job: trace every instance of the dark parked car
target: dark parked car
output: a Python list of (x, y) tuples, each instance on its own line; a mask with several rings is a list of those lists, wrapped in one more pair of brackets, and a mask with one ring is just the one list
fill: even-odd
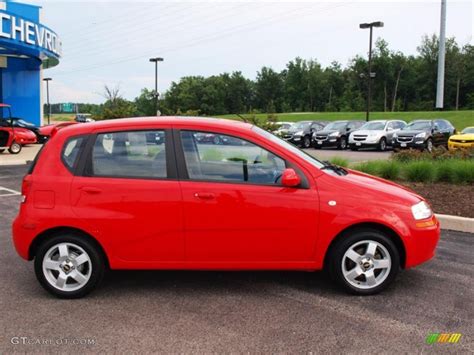
[(311, 145), (311, 138), (314, 133), (323, 129), (327, 123), (322, 121), (300, 121), (291, 126), (288, 132), (284, 134), (282, 138), (295, 145), (300, 146), (304, 148), (309, 148)]
[(442, 119), (436, 119), (434, 120), (417, 120), (413, 121), (399, 131), (393, 134), (393, 139), (392, 144), (394, 148), (406, 148), (425, 149), (431, 152), (434, 146), (443, 146), (447, 148), (449, 137), (455, 133), (455, 128), (449, 121)]
[(49, 138), (45, 136), (40, 133), (40, 129), (32, 123), (26, 121), (21, 118), (13, 117), (12, 120), (12, 126), (14, 127), (23, 128), (31, 131), (36, 135), (38, 144), (39, 143), (43, 143)]
[(366, 123), (363, 121), (352, 120), (348, 121), (335, 121), (329, 124), (322, 130), (313, 134), (312, 138), (312, 142), (313, 146), (317, 149), (324, 147), (336, 147), (339, 149), (346, 149), (348, 145), (348, 138), (351, 133), (356, 130), (363, 126)]

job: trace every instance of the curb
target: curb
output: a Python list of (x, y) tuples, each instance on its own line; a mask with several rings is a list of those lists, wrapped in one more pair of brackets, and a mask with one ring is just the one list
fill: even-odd
[(459, 217), (457, 216), (438, 214), (434, 214), (439, 221), (442, 229), (464, 232), (469, 233), (474, 233), (474, 218)]

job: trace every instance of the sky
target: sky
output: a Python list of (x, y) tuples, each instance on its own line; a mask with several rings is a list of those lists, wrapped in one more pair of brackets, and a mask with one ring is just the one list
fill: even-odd
[[(354, 55), (367, 55), (369, 30), (359, 30), (360, 22), (384, 21), (385, 26), (374, 30), (374, 40), (380, 37), (387, 41), (391, 49), (401, 51), (406, 54), (414, 54), (424, 34), (439, 33), (441, 1), (357, 1), (209, 1), (61, 1), (27, 1), (43, 7), (42, 22), (59, 34), (63, 43), (63, 56), (59, 65), (43, 74), (54, 79), (50, 86), (52, 102), (82, 102), (99, 103), (105, 101), (102, 95), (104, 85), (118, 87), (125, 98), (132, 99), (139, 95), (141, 88), (154, 88), (154, 64), (149, 62), (149, 58), (159, 56), (165, 60), (159, 64), (159, 92), (164, 92), (173, 81), (178, 81), (182, 76), (197, 75), (208, 76), (225, 72), (240, 71), (247, 77), (253, 79), (262, 66), (269, 66), (278, 71), (282, 70), (288, 62), (298, 56), (305, 59), (315, 58), (325, 67), (335, 60), (346, 66)], [(473, 43), (473, 2), (469, 0), (447, 0), (447, 36), (454, 36), (461, 44)]]

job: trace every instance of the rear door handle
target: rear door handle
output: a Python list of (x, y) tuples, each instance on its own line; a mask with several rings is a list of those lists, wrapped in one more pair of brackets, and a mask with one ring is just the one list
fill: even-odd
[(215, 198), (215, 194), (211, 193), (202, 192), (198, 192), (194, 194), (194, 198), (195, 197), (199, 199), (206, 200), (210, 200)]
[(102, 190), (98, 188), (93, 187), (89, 187), (85, 186), (87, 187), (82, 187), (81, 190), (87, 193), (92, 194), (98, 194), (102, 192)]

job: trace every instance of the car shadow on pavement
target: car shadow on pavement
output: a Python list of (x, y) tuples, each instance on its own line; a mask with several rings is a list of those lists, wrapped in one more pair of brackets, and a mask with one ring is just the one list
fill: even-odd
[(250, 293), (267, 292), (272, 286), (306, 290), (310, 292), (342, 294), (324, 272), (254, 271), (117, 271), (108, 271), (97, 293), (107, 294), (111, 292), (120, 294), (146, 291), (152, 293), (168, 292), (179, 289), (180, 292), (193, 291), (191, 292), (214, 293), (219, 294), (224, 292), (243, 293)]

